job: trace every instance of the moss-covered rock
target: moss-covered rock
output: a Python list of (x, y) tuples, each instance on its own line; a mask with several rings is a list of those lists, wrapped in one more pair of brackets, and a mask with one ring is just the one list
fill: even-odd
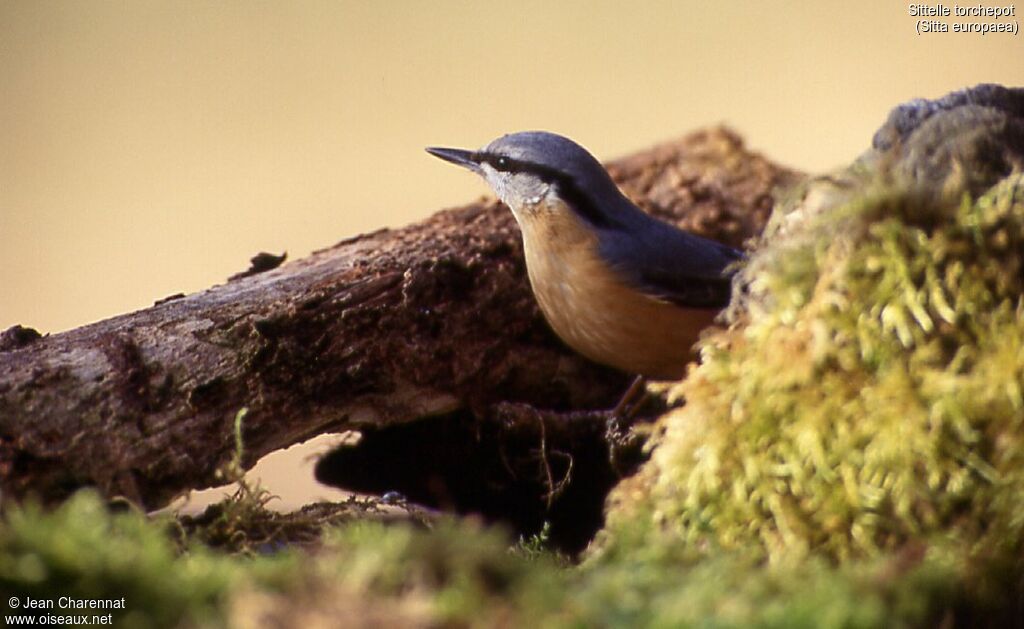
[(876, 147), (846, 172), (810, 182), (778, 209), (766, 236), (741, 273), (745, 292), (728, 328), (705, 339), (703, 362), (671, 391), (687, 403), (661, 420), (649, 464), (614, 492), (604, 548), (620, 557), (632, 546), (681, 545), (708, 559), (733, 552), (777, 565), (804, 560), (837, 566), (838, 572), (921, 545), (920, 562), (936, 575), (944, 565), (949, 582), (982, 598), (1014, 595), (993, 585), (995, 579), (1024, 573), (1024, 276), (1024, 92), (985, 86), (935, 102), (919, 101), (896, 111), (876, 138)]

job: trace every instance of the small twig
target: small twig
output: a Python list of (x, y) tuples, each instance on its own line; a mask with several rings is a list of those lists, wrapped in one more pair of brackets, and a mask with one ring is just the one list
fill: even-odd
[(547, 509), (551, 508), (555, 499), (563, 492), (570, 482), (573, 468), (573, 458), (570, 454), (561, 452), (556, 452), (568, 458), (568, 467), (566, 472), (562, 479), (556, 484), (554, 480), (548, 457), (547, 444), (546, 423), (543, 415), (535, 410), (531, 409), (540, 426), (540, 457), (544, 470), (548, 489), (545, 499)]

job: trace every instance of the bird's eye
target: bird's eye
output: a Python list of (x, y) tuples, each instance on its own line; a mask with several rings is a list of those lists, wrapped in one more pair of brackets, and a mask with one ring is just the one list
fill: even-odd
[(510, 166), (510, 162), (508, 158), (504, 156), (499, 156), (496, 161), (495, 165), (497, 169), (503, 171), (508, 170)]

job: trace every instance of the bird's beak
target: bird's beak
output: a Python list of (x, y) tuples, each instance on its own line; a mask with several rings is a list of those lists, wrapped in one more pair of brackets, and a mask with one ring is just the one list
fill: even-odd
[(431, 155), (463, 167), (479, 174), (481, 174), (479, 162), (476, 158), (474, 152), (461, 149), (433, 147), (429, 147), (425, 149)]

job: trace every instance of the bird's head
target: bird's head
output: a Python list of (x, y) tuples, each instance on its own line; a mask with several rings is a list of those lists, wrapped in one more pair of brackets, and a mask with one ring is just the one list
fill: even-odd
[(559, 207), (556, 201), (560, 201), (592, 222), (599, 223), (609, 202), (618, 199), (621, 194), (601, 164), (582, 147), (566, 137), (544, 131), (527, 131), (502, 136), (477, 151), (433, 147), (425, 149), (432, 155), (464, 167), (482, 176), (498, 196), (513, 212), (519, 220), (526, 214), (541, 208)]

